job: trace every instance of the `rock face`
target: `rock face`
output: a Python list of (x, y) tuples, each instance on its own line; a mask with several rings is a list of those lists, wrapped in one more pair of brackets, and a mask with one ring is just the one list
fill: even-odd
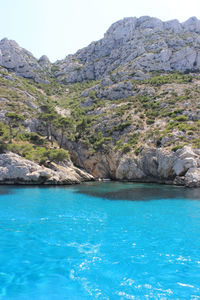
[(44, 55), (38, 60), (29, 52), (18, 45), (15, 41), (4, 39), (0, 41), (0, 65), (15, 72), (16, 74), (26, 78), (31, 78), (39, 82), (48, 83), (45, 77), (47, 74), (56, 76), (57, 80), (64, 83), (71, 83), (97, 79), (108, 77), (117, 82), (130, 78), (135, 80), (149, 78), (151, 71), (177, 71), (198, 70), (200, 66), (200, 22), (197, 18), (193, 17), (181, 24), (176, 20), (164, 22), (156, 18), (145, 16), (139, 18), (133, 17), (123, 19), (111, 25), (101, 40), (93, 42), (73, 55), (69, 55), (64, 59), (51, 64), (48, 58)]
[(47, 62), (48, 58), (43, 56), (39, 61), (29, 52), (26, 50), (20, 47), (15, 41), (5, 38), (0, 41), (0, 65), (5, 68), (14, 72), (18, 75), (22, 77), (34, 79), (34, 80), (40, 82), (47, 83), (49, 82), (45, 80), (45, 75), (48, 75), (47, 74), (44, 69), (47, 65), (47, 63), (49, 67), (49, 61)]
[[(21, 99), (20, 105), (17, 109), (23, 111), (26, 106), (24, 127), (26, 132), (35, 132), (43, 136), (48, 135), (38, 116), (38, 111), (42, 113), (40, 99), (55, 101), (58, 105), (54, 109), (60, 116), (76, 116), (76, 108), (82, 107), (86, 116), (91, 122), (85, 135), (77, 131), (74, 139), (64, 140), (62, 146), (68, 149), (74, 163), (86, 170), (96, 178), (110, 178), (116, 180), (122, 180), (181, 184), (190, 187), (200, 186), (200, 153), (189, 146), (175, 152), (169, 150), (172, 146), (190, 144), (196, 147), (198, 139), (198, 132), (199, 128), (196, 122), (200, 119), (199, 103), (200, 83), (198, 74), (200, 67), (200, 21), (194, 17), (181, 24), (176, 20), (164, 22), (158, 19), (145, 16), (140, 18), (126, 18), (115, 23), (109, 28), (102, 39), (53, 64), (49, 60), (45, 55), (38, 60), (30, 53), (19, 46), (16, 42), (4, 38), (0, 43), (0, 66), (4, 67), (0, 75), (8, 83), (6, 88), (11, 86), (6, 94), (2, 88), (0, 118), (5, 121), (7, 112), (13, 108), (15, 99)], [(11, 153), (0, 155), (0, 183), (30, 183), (59, 184), (76, 183), (94, 178), (88, 174), (76, 168), (72, 164), (60, 166), (52, 164), (47, 169)], [(52, 83), (48, 92), (41, 86), (41, 94), (37, 100), (37, 93), (25, 91), (19, 92), (20, 85), (14, 86), (10, 83), (17, 81), (16, 76), (7, 71), (11, 71), (24, 78), (29, 78), (42, 83)], [(69, 109), (59, 108), (59, 95), (64, 95), (62, 99), (69, 97)], [(187, 75), (181, 74), (180, 86), (177, 74), (167, 74), (174, 71), (188, 72), (195, 71)], [(97, 80), (67, 87), (60, 86), (58, 82), (67, 84), (85, 81)], [(59, 133), (52, 127), (53, 139), (60, 141)], [(152, 77), (163, 77), (151, 84), (152, 80), (140, 81)], [(79, 115), (74, 126), (79, 127)], [(179, 120), (185, 122), (179, 128), (178, 124)], [(165, 128), (169, 122), (174, 128)], [(53, 86), (54, 94), (48, 95)], [(137, 149), (141, 151), (139, 155), (135, 155)], [(127, 145), (130, 152), (125, 154)], [(73, 100), (78, 104), (73, 107)], [(168, 135), (164, 129), (170, 130)], [(161, 86), (157, 85), (161, 79)], [(56, 86), (62, 87), (60, 91)]]
[(161, 149), (144, 149), (141, 153), (139, 157), (135, 158), (131, 158), (127, 156), (122, 158), (116, 171), (116, 178), (122, 180), (140, 180), (157, 182), (170, 183), (185, 185), (191, 187), (200, 187), (200, 158), (199, 151), (194, 151), (189, 147), (186, 146), (181, 149), (175, 152), (169, 151), (171, 152)]
[[(190, 147), (185, 147), (175, 153), (165, 151), (158, 149), (144, 149), (138, 157), (134, 157), (129, 155), (125, 155), (120, 158), (112, 155), (92, 156), (84, 160), (84, 167), (94, 175), (94, 177), (87, 172), (73, 166), (73, 163), (68, 163), (61, 166), (54, 163), (51, 163), (48, 168), (39, 165), (31, 161), (22, 158), (18, 155), (11, 152), (4, 154), (0, 154), (0, 184), (50, 184), (55, 185), (72, 184), (94, 180), (94, 178), (105, 178), (109, 177), (113, 179), (125, 181), (156, 182), (183, 185), (190, 187), (200, 187), (200, 155), (196, 150), (196, 154)], [(81, 158), (77, 157), (79, 160), (79, 165)], [(191, 159), (192, 163), (188, 163)]]
[(56, 164), (51, 164), (52, 169), (41, 166), (31, 161), (22, 158), (18, 155), (11, 152), (4, 154), (0, 154), (0, 183), (5, 184), (51, 184), (55, 185), (68, 184), (72, 184), (79, 183), (85, 181), (89, 181), (93, 180), (93, 176), (92, 176), (86, 172), (79, 169), (70, 164), (64, 166), (60, 166)]
[(126, 18), (117, 22), (112, 25), (105, 34), (103, 39), (96, 42), (92, 42), (89, 46), (80, 50), (74, 55), (68, 55), (65, 59), (55, 63), (56, 68), (55, 75), (59, 80), (65, 83), (71, 83), (79, 81), (97, 79), (107, 76), (118, 82), (128, 78), (135, 79), (145, 79), (151, 71), (176, 71), (197, 70), (200, 66), (200, 21), (194, 17), (191, 18), (184, 23), (180, 23), (176, 20), (164, 22), (158, 19), (145, 16), (140, 18)]
[(185, 175), (185, 185), (188, 187), (200, 187), (200, 168), (190, 168)]
[(200, 150), (193, 150), (190, 146), (186, 146), (175, 152), (163, 149), (149, 148), (145, 148), (138, 157), (133, 154), (126, 154), (121, 157), (113, 153), (100, 155), (99, 153), (92, 155), (82, 148), (76, 148), (73, 159), (79, 165), (83, 167), (95, 177), (106, 178), (111, 178), (116, 180), (127, 181), (150, 182), (155, 182), (172, 184), (183, 185), (190, 187), (200, 187)]

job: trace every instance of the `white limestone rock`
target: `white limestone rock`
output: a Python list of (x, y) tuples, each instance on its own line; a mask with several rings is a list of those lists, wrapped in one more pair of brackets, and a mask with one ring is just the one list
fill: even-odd
[(0, 154), (0, 184), (8, 184), (12, 183), (19, 184), (66, 184), (79, 183), (83, 181), (88, 181), (93, 180), (93, 176), (84, 171), (78, 169), (78, 168), (74, 167), (72, 163), (68, 166), (63, 167), (53, 163), (53, 169), (48, 168), (39, 165), (33, 162), (23, 158), (18, 155), (10, 152), (4, 154)]
[(192, 17), (190, 18), (186, 21), (183, 24), (184, 29), (187, 31), (200, 33), (200, 22), (196, 17)]
[(0, 65), (5, 68), (14, 72), (18, 75), (26, 78), (37, 79), (38, 82), (43, 81), (44, 81), (42, 74), (45, 75), (45, 73), (43, 69), (40, 65), (35, 57), (29, 52), (25, 49), (19, 46), (15, 41), (5, 38), (0, 41)]
[(183, 149), (179, 150), (175, 153), (174, 152), (161, 149), (147, 148), (142, 151), (138, 157), (134, 157), (132, 154), (128, 154), (122, 157), (119, 161), (118, 166), (116, 170), (116, 178), (120, 180), (135, 180), (173, 183), (176, 184), (182, 184), (188, 186), (198, 186), (200, 165), (199, 159), (200, 157), (198, 153), (188, 146), (185, 146)]
[(58, 78), (67, 82), (77, 82), (89, 79), (98, 79), (109, 76), (114, 71), (115, 80), (120, 81), (131, 78), (138, 80), (138, 76), (133, 77), (133, 72), (136, 73), (140, 71), (150, 72), (155, 71), (178, 71), (195, 70), (200, 67), (200, 54), (198, 50), (200, 46), (200, 39), (198, 35), (199, 31), (200, 21), (194, 17), (183, 23), (179, 23), (176, 19), (167, 22), (163, 22), (158, 19), (145, 16), (140, 18), (126, 18), (111, 25), (105, 34), (103, 39), (92, 43), (88, 46), (78, 51), (76, 54), (68, 56), (55, 64), (61, 70), (57, 74)]
[(185, 175), (185, 185), (188, 187), (200, 187), (200, 168), (196, 168), (194, 167), (195, 168), (190, 168)]
[(120, 162), (118, 167), (116, 171), (116, 179), (121, 180), (135, 180), (140, 179), (145, 177), (145, 173), (139, 168), (134, 160), (128, 157), (124, 157)]
[(176, 20), (172, 20), (164, 22), (164, 29), (170, 31), (171, 31), (175, 33), (181, 33), (182, 29), (182, 25), (180, 24), (178, 20), (174, 19)]
[(188, 169), (197, 167), (198, 163), (198, 155), (193, 151), (191, 147), (186, 146), (176, 152), (177, 158), (174, 164), (173, 169), (176, 175), (179, 176), (184, 176)]

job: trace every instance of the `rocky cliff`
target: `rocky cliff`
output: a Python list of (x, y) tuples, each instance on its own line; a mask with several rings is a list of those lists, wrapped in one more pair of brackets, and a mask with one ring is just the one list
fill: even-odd
[(89, 181), (94, 180), (93, 176), (84, 171), (74, 167), (72, 163), (68, 161), (61, 165), (56, 164), (54, 163), (50, 164), (49, 168), (39, 165), (29, 160), (25, 159), (18, 155), (11, 152), (4, 154), (0, 154), (0, 184), (35, 184), (56, 185), (60, 185), (75, 184), (80, 183), (84, 181)]
[[(10, 154), (2, 154), (1, 182), (67, 183), (90, 179), (89, 175), (84, 176), (73, 166), (62, 171), (44, 170), (48, 173), (43, 177), (43, 168), (49, 167), (46, 162), (54, 160), (54, 168), (62, 163), (62, 159), (69, 153), (74, 164), (84, 169), (96, 178), (107, 178), (122, 180), (179, 184), (191, 187), (200, 185), (200, 73), (200, 21), (194, 17), (180, 24), (177, 20), (165, 22), (155, 18), (143, 17), (139, 18), (126, 18), (117, 22), (110, 27), (102, 39), (53, 64), (44, 55), (38, 60), (30, 53), (15, 42), (4, 39), (0, 42), (0, 114), (0, 152), (12, 151), (26, 159), (21, 160), (13, 156), (10, 161), (20, 160), (22, 177), (15, 177), (8, 166), (4, 167), (4, 162)], [(27, 164), (36, 164), (32, 175)], [(18, 174), (18, 164), (13, 163), (16, 167), (15, 173)]]
[(19, 46), (15, 41), (5, 38), (0, 41), (0, 66), (4, 67), (9, 70), (14, 72), (18, 75), (27, 78), (33, 79), (37, 82), (47, 83), (48, 85), (49, 81), (45, 79), (48, 76), (50, 76), (50, 72), (51, 64), (49, 60), (46, 56), (43, 56), (38, 60), (28, 51)]
[(55, 76), (62, 82), (69, 83), (86, 80), (93, 80), (108, 76), (115, 80), (120, 81), (128, 78), (135, 79), (142, 79), (149, 78), (150, 72), (157, 71), (176, 71), (197, 70), (200, 66), (200, 36), (200, 21), (194, 17), (181, 24), (176, 20), (165, 22), (155, 18), (145, 16), (140, 18), (126, 18), (115, 23), (111, 26), (105, 34), (103, 39), (92, 43), (87, 47), (78, 51), (75, 55), (68, 56), (63, 60), (59, 61), (54, 65), (58, 68), (55, 72)]
[(38, 60), (29, 52), (21, 47), (14, 41), (4, 38), (0, 43), (0, 65), (8, 69), (13, 71), (17, 74), (26, 78), (32, 78), (38, 81), (45, 81), (48, 76), (53, 75), (61, 82), (68, 83), (81, 82), (85, 80), (95, 80), (106, 76), (110, 76), (117, 81), (121, 81), (128, 78), (135, 79), (135, 80), (149, 78), (151, 72), (156, 71), (177, 71), (198, 70), (200, 66), (200, 22), (195, 16), (182, 23), (177, 20), (163, 22), (159, 19), (145, 16), (139, 18), (133, 17), (123, 19), (111, 25), (101, 40), (93, 42), (73, 55), (69, 55), (64, 59), (51, 64), (48, 58), (44, 55)]

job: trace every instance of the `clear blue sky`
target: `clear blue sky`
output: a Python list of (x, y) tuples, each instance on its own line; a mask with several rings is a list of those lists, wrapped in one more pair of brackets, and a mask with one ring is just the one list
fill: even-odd
[(0, 39), (7, 37), (14, 40), (23, 47), (30, 51), (38, 58), (45, 53), (52, 61), (64, 58), (67, 54), (74, 53), (79, 49), (86, 46), (92, 41), (100, 39), (111, 24), (116, 21), (125, 17), (134, 16), (139, 17), (145, 15), (161, 18), (163, 21), (177, 18), (180, 21), (184, 21), (190, 17), (195, 16), (200, 19), (200, 0), (0, 0), (0, 10), (1, 14), (0, 21)]

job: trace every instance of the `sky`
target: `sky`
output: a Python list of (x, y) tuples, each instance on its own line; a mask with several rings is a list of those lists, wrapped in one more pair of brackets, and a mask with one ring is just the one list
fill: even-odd
[(146, 15), (159, 18), (164, 21), (173, 19), (177, 19), (182, 22), (186, 20), (190, 17), (195, 16), (200, 20), (200, 0), (105, 0), (0, 0), (0, 40), (5, 37), (16, 41), (21, 47), (25, 48), (29, 51), (37, 58), (41, 57), (43, 54), (47, 55), (52, 62), (65, 58), (66, 55), (75, 53), (76, 51), (101, 38), (110, 26), (113, 23), (125, 17), (138, 17)]

